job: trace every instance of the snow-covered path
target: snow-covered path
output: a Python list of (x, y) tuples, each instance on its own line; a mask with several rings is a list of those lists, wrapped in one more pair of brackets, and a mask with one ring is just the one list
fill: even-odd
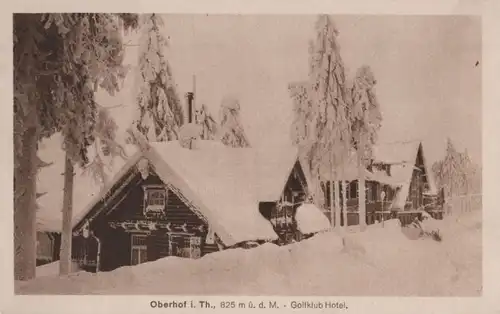
[(327, 232), (296, 244), (280, 247), (269, 244), (250, 250), (236, 249), (210, 254), (198, 260), (175, 258), (166, 258), (132, 267), (124, 267), (108, 273), (92, 274), (81, 272), (64, 277), (48, 276), (38, 278), (29, 282), (16, 283), (16, 294), (178, 294), (203, 295), (318, 295), (371, 296), (477, 296), (481, 294), (482, 284), (482, 243), (481, 212), (472, 212), (459, 217), (449, 217), (444, 221), (434, 221), (443, 236), (442, 243), (431, 240), (410, 240), (403, 234), (395, 221), (386, 221), (383, 228), (379, 225), (370, 226), (365, 232), (348, 234), (342, 245), (342, 236), (334, 232)]

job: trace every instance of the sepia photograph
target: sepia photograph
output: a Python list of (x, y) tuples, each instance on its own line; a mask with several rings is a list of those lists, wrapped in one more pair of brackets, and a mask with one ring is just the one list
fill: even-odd
[(483, 296), (482, 31), (480, 15), (385, 15), (317, 14), (313, 15), (114, 13), (16, 13), (12, 15), (13, 75), (13, 139), (14, 167), (13, 254), (14, 294), (19, 295), (121, 295), (435, 297), (479, 297)]

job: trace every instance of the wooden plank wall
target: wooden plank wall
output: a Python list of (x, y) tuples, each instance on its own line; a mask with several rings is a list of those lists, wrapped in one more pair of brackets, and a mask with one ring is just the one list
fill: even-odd
[[(167, 200), (165, 214), (154, 218), (144, 216), (144, 185), (164, 185), (161, 179), (153, 173), (144, 181), (137, 172), (131, 182), (112, 201), (105, 204), (106, 208), (91, 224), (92, 229), (101, 242), (101, 254), (100, 267), (103, 272), (131, 264), (131, 232), (127, 232), (119, 228), (114, 229), (109, 226), (110, 221), (118, 222), (123, 221), (147, 220), (181, 226), (186, 222), (188, 229), (204, 226), (203, 232), (196, 230), (196, 235), (202, 237), (202, 255), (220, 250), (217, 245), (204, 243), (208, 230), (207, 224), (197, 215), (171, 190), (167, 188)], [(169, 239), (165, 231), (150, 231), (147, 239), (148, 255), (148, 260), (152, 261), (170, 255), (169, 246)], [(76, 258), (86, 244), (78, 240), (74, 244)]]

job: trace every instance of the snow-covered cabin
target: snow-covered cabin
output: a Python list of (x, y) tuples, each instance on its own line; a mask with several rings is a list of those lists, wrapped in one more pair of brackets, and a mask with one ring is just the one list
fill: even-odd
[[(431, 170), (425, 159), (422, 141), (410, 141), (397, 143), (377, 144), (373, 149), (373, 159), (367, 169), (365, 169), (366, 207), (367, 216), (366, 220), (369, 225), (382, 218), (387, 219), (396, 213), (400, 213), (425, 210), (432, 211), (436, 210), (436, 204), (437, 192)], [(347, 195), (348, 225), (355, 225), (359, 223), (358, 212), (359, 197), (358, 192), (358, 171), (354, 155), (352, 160), (347, 161), (343, 167), (343, 172), (336, 176), (337, 181), (340, 175), (346, 183), (347, 189)], [(324, 165), (321, 170), (322, 186), (325, 197), (325, 209), (329, 210), (331, 192), (329, 187), (330, 173), (328, 166)], [(343, 224), (343, 213), (341, 224)], [(341, 201), (343, 196), (341, 192)]]
[(427, 197), (432, 197), (437, 195), (437, 190), (431, 168), (427, 161), (425, 156), (422, 142), (418, 141), (400, 143), (377, 145), (374, 151), (374, 167), (382, 167), (386, 168), (387, 173), (397, 181), (398, 185), (398, 191), (395, 196), (391, 207), (398, 210), (419, 209), (426, 205)]
[[(100, 187), (83, 173), (77, 173), (75, 178), (73, 232), (73, 258), (83, 269), (108, 271), (121, 266), (132, 265), (168, 256), (175, 256), (196, 258), (218, 250), (256, 243), (272, 242), (287, 243), (301, 239), (302, 234), (297, 227), (295, 212), (304, 199), (307, 192), (307, 183), (298, 158), (297, 148), (289, 145), (258, 148), (231, 148), (215, 141), (198, 141), (190, 148), (185, 148), (177, 141), (150, 143), (150, 149), (144, 152), (135, 151), (125, 162), (115, 162), (109, 171), (112, 178), (104, 188)], [(62, 199), (62, 179), (40, 200), (39, 222), (45, 220), (39, 227), (45, 231), (56, 231), (61, 221), (48, 223), (48, 217), (59, 217)]]
[(415, 213), (419, 216), (423, 210), (431, 214), (435, 218), (442, 219), (442, 203), (438, 198), (438, 192), (431, 167), (426, 157), (422, 141), (410, 141), (408, 142), (377, 145), (374, 151), (373, 167), (385, 168), (388, 174), (396, 180), (398, 184), (395, 195), (391, 200), (390, 210), (396, 211), (404, 224), (412, 220)]

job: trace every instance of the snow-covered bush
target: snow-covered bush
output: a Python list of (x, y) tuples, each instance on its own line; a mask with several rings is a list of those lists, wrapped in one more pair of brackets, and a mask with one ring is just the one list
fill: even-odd
[(244, 130), (243, 125), (240, 114), (240, 104), (238, 99), (234, 96), (225, 96), (222, 101), (220, 109), (220, 139), (223, 144), (230, 147), (249, 147), (250, 145), (249, 141)]
[(422, 220), (420, 223), (423, 233), (425, 236), (429, 236), (433, 239), (437, 241), (442, 241), (442, 237), (438, 223), (438, 221), (433, 218), (426, 212), (425, 211), (422, 215)]
[(431, 217), (428, 213), (424, 212), (422, 216), (421, 220), (417, 218), (409, 225), (403, 228), (403, 233), (410, 239), (432, 238), (434, 240), (439, 242), (442, 241), (442, 235), (439, 228), (439, 222)]

